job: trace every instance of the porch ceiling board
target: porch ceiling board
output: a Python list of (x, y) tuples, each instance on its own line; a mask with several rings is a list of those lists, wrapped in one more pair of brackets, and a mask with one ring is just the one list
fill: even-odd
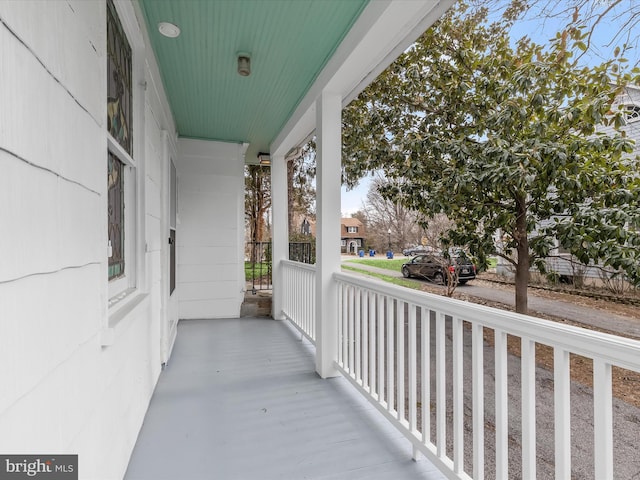
[[(282, 128), (367, 5), (370, 0), (254, 0), (232, 1), (213, 0), (169, 1), (141, 0), (142, 10), (180, 136), (185, 137), (249, 143), (246, 160), (254, 159), (259, 151), (269, 151), (269, 145)], [(251, 76), (243, 77), (237, 73), (237, 52), (249, 52), (251, 56)], [(182, 30), (176, 39), (165, 38), (158, 32), (157, 24), (164, 21), (174, 23)]]

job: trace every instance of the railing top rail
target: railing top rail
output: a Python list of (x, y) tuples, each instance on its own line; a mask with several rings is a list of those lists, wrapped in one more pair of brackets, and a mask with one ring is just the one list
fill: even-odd
[(291, 260), (288, 260), (285, 259), (281, 260), (283, 266), (287, 266), (315, 272), (316, 268), (315, 264), (308, 264)]
[(334, 279), (339, 282), (366, 289), (375, 293), (392, 297), (420, 307), (440, 312), (467, 321), (479, 323), (487, 327), (500, 330), (516, 336), (528, 338), (540, 343), (563, 348), (571, 352), (591, 358), (596, 358), (621, 367), (640, 372), (640, 341), (563, 324), (530, 316), (507, 311), (428, 293), (417, 291), (371, 279), (363, 278), (349, 273), (334, 273)]

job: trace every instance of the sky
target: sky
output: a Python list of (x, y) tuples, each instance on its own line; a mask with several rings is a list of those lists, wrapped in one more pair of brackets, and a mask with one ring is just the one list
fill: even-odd
[[(630, 17), (624, 13), (634, 6), (638, 10), (637, 4), (640, 0), (623, 0), (615, 11), (610, 12), (594, 31), (591, 48), (584, 57), (585, 64), (596, 65), (608, 58), (612, 58), (615, 47), (623, 43), (627, 38), (614, 38), (615, 34)], [(566, 18), (548, 18), (543, 20), (535, 17), (536, 11), (526, 19), (518, 22), (512, 30), (514, 41), (526, 35), (530, 37), (534, 42), (544, 45), (567, 23)], [(356, 188), (348, 192), (344, 186), (342, 190), (341, 205), (342, 215), (348, 217), (359, 210), (363, 210), (363, 202), (369, 189), (371, 177), (364, 177)], [(632, 65), (640, 62), (640, 43), (626, 52), (625, 56)], [(631, 33), (631, 37), (638, 43), (640, 39), (640, 26), (635, 26)], [(610, 0), (591, 0), (602, 9), (610, 4)], [(560, 8), (566, 8), (568, 2), (564, 0), (554, 2)], [(546, 0), (537, 0), (537, 5), (543, 6), (552, 4)]]
[(351, 215), (359, 210), (363, 210), (362, 202), (368, 192), (370, 183), (370, 177), (366, 177), (365, 179), (361, 180), (358, 186), (354, 189), (348, 192), (345, 187), (342, 187), (341, 202), (342, 217), (350, 217)]

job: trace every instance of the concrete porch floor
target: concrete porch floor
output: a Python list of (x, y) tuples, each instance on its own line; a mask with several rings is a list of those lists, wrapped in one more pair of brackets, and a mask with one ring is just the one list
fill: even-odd
[(411, 459), (411, 445), (341, 377), (323, 380), (314, 371), (313, 348), (286, 323), (265, 318), (242, 318), (225, 320), (192, 320), (180, 322), (176, 344), (170, 361), (159, 380), (125, 476), (126, 480), (159, 480), (170, 479), (201, 480), (306, 479), (417, 479), (443, 479), (442, 474), (424, 457), (415, 462)]

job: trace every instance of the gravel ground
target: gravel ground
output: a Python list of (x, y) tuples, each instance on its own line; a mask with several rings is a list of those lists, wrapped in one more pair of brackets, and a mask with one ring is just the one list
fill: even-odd
[[(571, 382), (572, 478), (596, 480), (593, 472), (593, 389), (575, 381)], [(614, 399), (614, 478), (627, 479), (640, 478), (640, 458), (637, 454), (640, 443), (640, 409), (621, 400)], [(555, 479), (554, 425), (553, 373), (544, 367), (537, 367), (536, 372), (537, 467), (536, 479)], [(517, 479), (522, 477), (521, 452), (521, 391), (520, 358), (510, 353), (508, 357), (509, 427), (509, 479)], [(485, 342), (484, 351), (485, 435), (485, 478), (495, 478), (495, 400), (494, 393), (495, 377), (494, 350), (491, 342)], [(470, 331), (466, 331), (464, 341), (465, 347), (464, 370), (465, 448), (465, 471), (472, 472), (472, 431), (471, 340)], [(448, 434), (449, 454), (452, 455), (452, 404), (448, 401)], [(452, 398), (452, 386), (449, 384), (447, 397)], [(447, 337), (450, 342), (451, 336), (449, 331)], [(431, 403), (435, 407), (435, 397)], [(435, 425), (435, 415), (431, 421)]]

